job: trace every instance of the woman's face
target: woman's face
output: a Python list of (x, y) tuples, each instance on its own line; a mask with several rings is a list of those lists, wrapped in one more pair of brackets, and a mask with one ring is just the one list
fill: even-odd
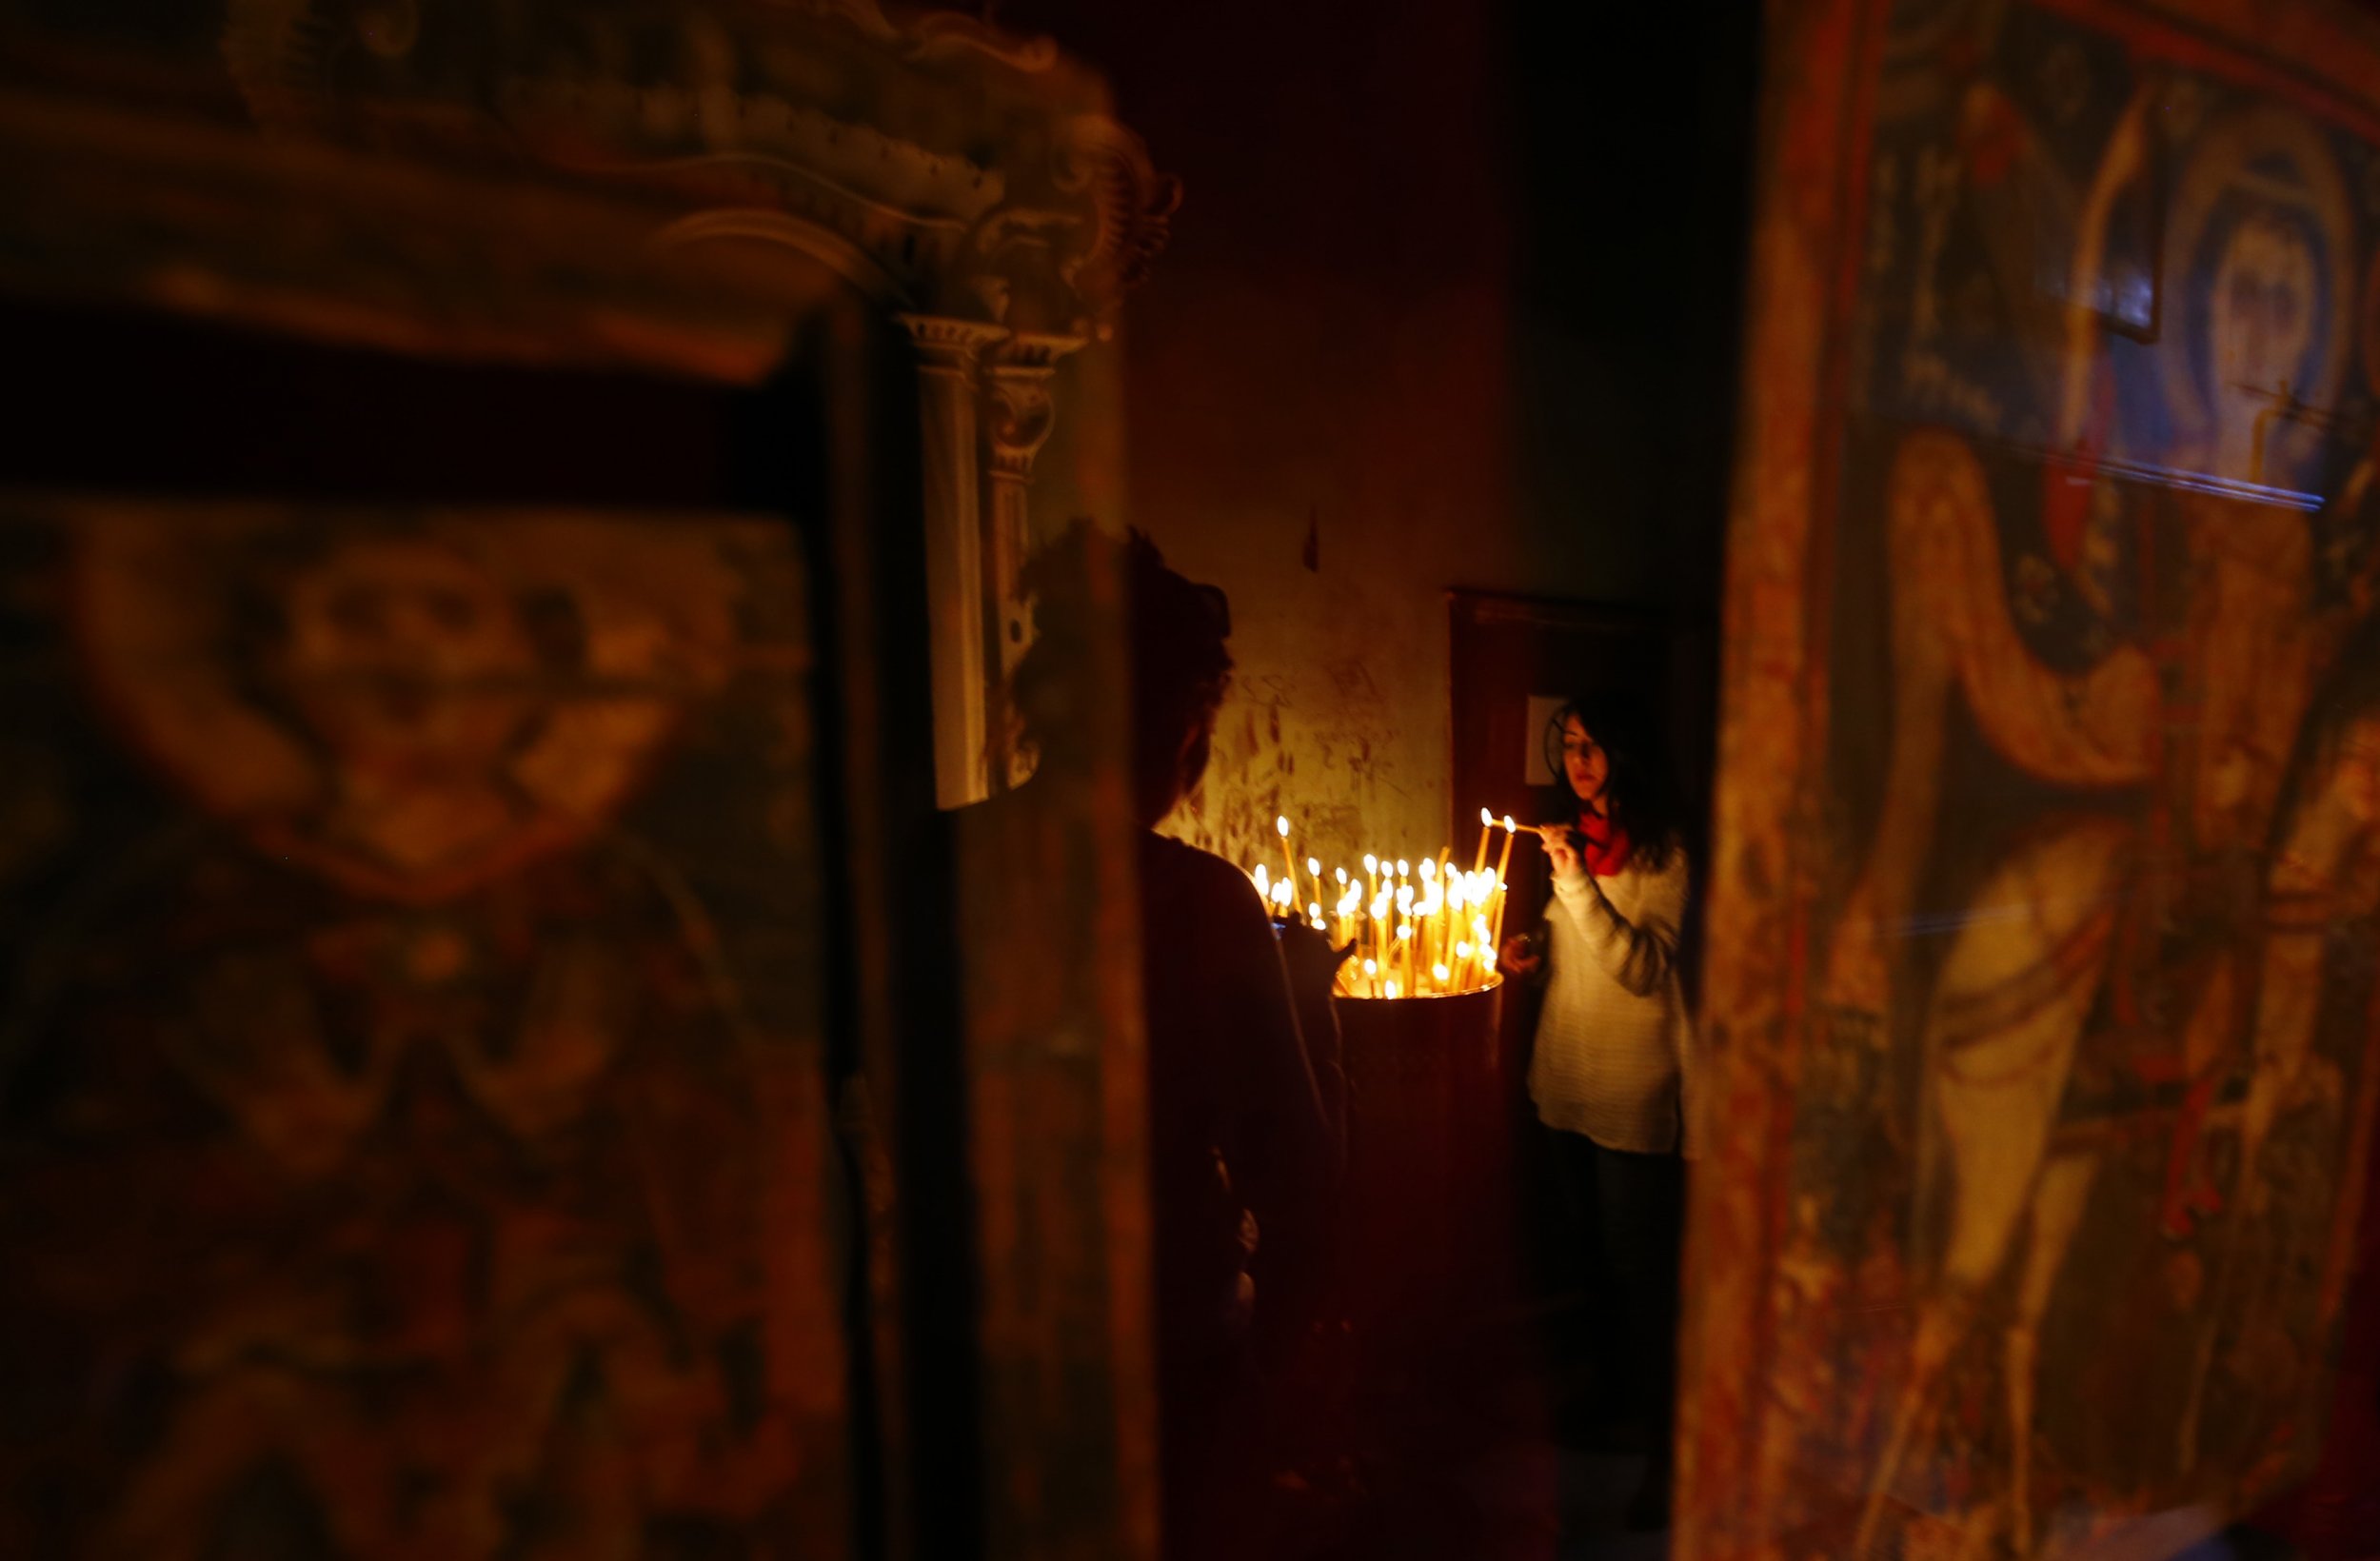
[(1608, 757), (1578, 719), (1573, 715), (1565, 721), (1562, 735), (1562, 756), (1565, 777), (1570, 787), (1582, 803), (1592, 804), (1600, 800), (1609, 772)]

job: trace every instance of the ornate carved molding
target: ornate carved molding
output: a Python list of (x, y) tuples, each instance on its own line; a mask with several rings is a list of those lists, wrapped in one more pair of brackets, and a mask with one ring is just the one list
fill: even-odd
[(1182, 194), (1179, 179), (1157, 171), (1140, 138), (1102, 115), (1083, 115), (1071, 122), (1056, 157), (1059, 188), (1089, 196), (1098, 215), (1089, 245), (1068, 264), (1067, 280), (1090, 296), (1113, 296), (1141, 282), (1170, 236), (1170, 221)]
[(978, 359), (985, 350), (1010, 336), (1006, 327), (982, 321), (905, 313), (897, 316), (917, 348), (923, 371), (954, 372), (962, 375), (972, 386)]
[(811, 244), (889, 308), (1001, 322), (1029, 331), (1102, 335), (1120, 299), (1164, 244), (1180, 186), (1156, 170), (1140, 140), (1107, 115), (1099, 85), (1044, 40), (1020, 41), (956, 12), (892, 21), (873, 0), (774, 0), (767, 5), (605, 0), (564, 10), (530, 0), (230, 0), (222, 53), (254, 117), (269, 132), (424, 151), (503, 157), (673, 208), (674, 236), (790, 236), (764, 219), (783, 216), (835, 236), (835, 245)]
[(983, 367), (989, 415), (986, 425), (995, 475), (1027, 480), (1034, 461), (1052, 432), (1056, 412), (1051, 385), (1059, 362), (1084, 345), (1082, 338), (1039, 333), (1009, 334)]

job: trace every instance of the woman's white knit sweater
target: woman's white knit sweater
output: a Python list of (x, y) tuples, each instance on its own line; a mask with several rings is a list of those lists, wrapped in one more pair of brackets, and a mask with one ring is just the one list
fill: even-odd
[[(1528, 1077), (1540, 1119), (1551, 1128), (1583, 1135), (1606, 1148), (1643, 1154), (1677, 1151), (1690, 1094), (1694, 1034), (1677, 964), (1677, 947), (1690, 879), (1685, 852), (1674, 844), (1658, 870), (1647, 870), (1640, 854), (1611, 878), (1593, 878), (1583, 869), (1557, 876), (1549, 910), (1548, 985)], [(1699, 1132), (1686, 1128), (1683, 1149), (1690, 1157), (1699, 1150)]]

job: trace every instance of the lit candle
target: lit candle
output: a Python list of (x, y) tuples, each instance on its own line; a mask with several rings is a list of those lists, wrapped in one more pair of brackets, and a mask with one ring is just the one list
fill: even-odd
[(1320, 865), (1318, 858), (1308, 857), (1305, 863), (1308, 874), (1314, 884), (1314, 892), (1317, 899), (1320, 899), (1324, 892), (1320, 873)]
[[(1425, 876), (1430, 887), (1419, 908), (1421, 919), (1419, 959), (1424, 965), (1436, 966), (1439, 958), (1444, 899), (1442, 887), (1434, 876)], [(1431, 864), (1423, 862), (1425, 868)]]
[(1489, 846), (1490, 836), (1494, 823), (1494, 818), (1484, 806), (1479, 813), (1481, 828), (1477, 855), (1472, 872), (1476, 875), (1484, 870), (1485, 860)]
[(1509, 897), (1508, 883), (1505, 877), (1517, 826), (1511, 816), (1507, 815), (1503, 820), (1507, 835), (1497, 873), (1497, 879), (1493, 889), (1497, 899), (1493, 934), (1493, 946), (1497, 952), (1501, 950), (1505, 902)]
[(1287, 881), (1294, 884), (1297, 874), (1297, 863), (1289, 843), (1290, 824), (1284, 814), (1277, 817), (1277, 831), (1280, 840), (1287, 871)]

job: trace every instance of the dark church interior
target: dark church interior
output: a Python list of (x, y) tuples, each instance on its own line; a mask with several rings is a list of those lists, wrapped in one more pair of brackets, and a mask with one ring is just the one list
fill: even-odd
[(2380, 1541), (2380, 7), (2358, 0), (1716, 0), (1697, 6), (1208, 0), (0, 0), (0, 314), (12, 377), (0, 481), (0, 1557), (218, 1561), (2374, 1561)]

